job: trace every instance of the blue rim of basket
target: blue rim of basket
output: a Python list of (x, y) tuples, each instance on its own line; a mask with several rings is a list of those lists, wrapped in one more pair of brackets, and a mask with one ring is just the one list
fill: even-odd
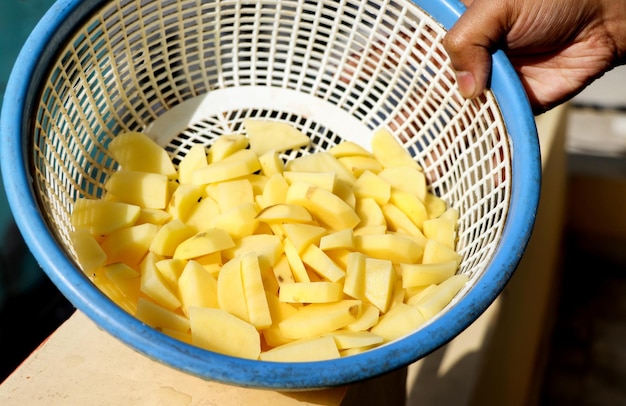
[[(526, 159), (513, 159), (511, 204), (508, 217), (515, 220), (506, 222), (501, 242), (489, 267), (466, 296), (436, 320), (405, 339), (358, 355), (340, 359), (318, 362), (278, 363), (234, 358), (196, 348), (173, 339), (141, 323), (110, 301), (80, 272), (76, 272), (74, 264), (59, 247), (39, 210), (29, 173), (26, 142), (36, 87), (47, 68), (39, 61), (47, 61), (55, 52), (60, 40), (78, 20), (89, 14), (89, 10), (105, 1), (99, 0), (58, 0), (47, 12), (30, 35), (17, 59), (9, 80), (0, 118), (0, 160), (6, 194), (15, 220), (32, 253), (47, 275), (72, 304), (110, 334), (146, 356), (185, 372), (203, 378), (244, 387), (284, 390), (301, 390), (339, 386), (378, 376), (409, 364), (444, 345), (467, 327), (488, 308), (505, 286), (521, 259), (531, 234), (539, 198), (541, 179), (541, 162), (535, 121), (521, 83), (505, 55), (500, 51), (494, 53), (491, 86), (495, 94), (512, 139), (512, 154)], [(431, 15), (448, 30), (464, 10), (463, 4), (455, 0), (412, 0)]]

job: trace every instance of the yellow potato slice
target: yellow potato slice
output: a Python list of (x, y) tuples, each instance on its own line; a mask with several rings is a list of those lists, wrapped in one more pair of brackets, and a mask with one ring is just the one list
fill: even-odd
[(261, 170), (265, 176), (270, 177), (276, 174), (282, 174), (284, 170), (284, 163), (280, 157), (279, 151), (273, 149), (267, 151), (259, 156), (258, 158), (261, 166)]
[(285, 255), (288, 263), (290, 267), (296, 282), (310, 282), (311, 280), (309, 275), (295, 245), (291, 241), (289, 238), (285, 238), (282, 243)]
[(219, 308), (243, 320), (249, 321), (248, 309), (243, 284), (241, 268), (241, 257), (236, 257), (224, 264), (221, 269), (217, 279), (217, 296)]
[(355, 251), (348, 254), (346, 271), (343, 290), (345, 294), (359, 300), (365, 300), (365, 275), (366, 269), (365, 267), (366, 255)]
[(141, 208), (139, 216), (135, 223), (136, 225), (148, 223), (156, 225), (162, 225), (171, 219), (171, 215), (167, 211), (160, 209), (153, 209)]
[(281, 362), (308, 362), (325, 360), (339, 358), (340, 354), (333, 338), (328, 336), (323, 337), (317, 337), (302, 339), (285, 344), (263, 352), (260, 355), (260, 359), (264, 361)]
[(361, 219), (358, 225), (359, 228), (371, 226), (381, 226), (386, 229), (387, 224), (384, 216), (379, 204), (378, 204), (374, 198), (368, 197), (364, 198), (358, 198), (356, 201), (355, 210), (359, 218)]
[(286, 223), (283, 226), (285, 235), (293, 244), (299, 254), (302, 254), (309, 246), (318, 244), (322, 236), (326, 235), (328, 231), (326, 228), (312, 224)]
[(424, 202), (430, 219), (431, 218), (436, 218), (442, 215), (447, 209), (447, 205), (445, 201), (439, 197), (431, 193), (427, 193)]
[(280, 238), (274, 235), (268, 234), (255, 234), (246, 236), (235, 241), (233, 247), (224, 249), (222, 251), (222, 256), (226, 259), (231, 259), (245, 254), (249, 252), (255, 252), (259, 258), (262, 268), (268, 268), (274, 265), (283, 252), (283, 245)]
[(272, 326), (272, 321), (271, 316), (264, 288), (258, 256), (254, 252), (250, 252), (242, 256), (241, 261), (241, 276), (246, 304), (248, 311), (248, 321), (258, 329), (262, 329)]
[(387, 168), (388, 167), (403, 166), (421, 169), (418, 164), (402, 145), (399, 142), (388, 129), (381, 127), (374, 131), (371, 141), (371, 146), (373, 154), (383, 167)]
[(257, 220), (268, 223), (274, 223), (278, 222), (283, 223), (312, 223), (314, 220), (312, 216), (305, 207), (297, 205), (283, 203), (285, 204), (277, 204), (266, 207), (259, 212), (256, 217)]
[(457, 252), (453, 249), (443, 244), (438, 241), (431, 239), (427, 239), (424, 248), (422, 260), (422, 263), (426, 264), (447, 262), (450, 261), (455, 261), (457, 264), (457, 266), (460, 265), (462, 259), (462, 255)]
[(218, 205), (211, 197), (204, 197), (192, 207), (185, 221), (185, 224), (193, 229), (197, 233), (207, 230), (216, 217), (221, 213)]
[(243, 178), (234, 180), (213, 183), (207, 186), (207, 194), (215, 200), (222, 212), (240, 205), (254, 202), (254, 194), (252, 184), (248, 178)]
[(119, 229), (129, 227), (135, 224), (139, 217), (141, 210), (140, 206), (119, 202), (98, 199), (78, 198), (75, 203), (70, 219), (72, 225), (75, 229), (84, 228), (88, 229), (91, 234), (96, 235), (103, 235)]
[(392, 204), (385, 204), (380, 208), (385, 218), (388, 230), (421, 237), (423, 236), (423, 234), (419, 227), (401, 210), (396, 206)]
[(342, 249), (346, 249), (353, 250), (355, 247), (353, 229), (345, 229), (343, 230), (337, 231), (330, 234), (324, 235), (320, 238), (319, 244), (319, 248), (325, 251), (329, 250)]
[(221, 309), (197, 307), (190, 307), (189, 309), (192, 340), (193, 344), (208, 350), (232, 356), (249, 359), (258, 359), (261, 351), (260, 335), (253, 325)]
[(284, 204), (286, 201), (286, 197), (289, 186), (287, 182), (281, 174), (277, 174), (270, 176), (268, 180), (265, 185), (262, 195), (262, 207), (266, 207), (278, 204)]
[(422, 200), (414, 194), (397, 189), (392, 188), (390, 199), (389, 202), (402, 211), (418, 228), (422, 229), (425, 220), (429, 219), (428, 211)]
[(180, 184), (182, 185), (191, 183), (193, 171), (200, 168), (206, 167), (208, 164), (206, 147), (201, 144), (194, 144), (185, 155), (178, 165), (178, 179)]
[(393, 307), (385, 314), (380, 317), (378, 323), (370, 329), (371, 333), (383, 337), (385, 342), (393, 341), (406, 335), (414, 331), (423, 324), (426, 320), (419, 310), (413, 306), (402, 303)]
[(186, 221), (192, 209), (204, 195), (204, 188), (202, 185), (182, 184), (176, 188), (171, 197), (166, 211), (175, 219), (179, 219), (182, 221)]
[(435, 240), (451, 249), (455, 249), (456, 231), (456, 222), (450, 218), (439, 217), (437, 218), (426, 220), (423, 224), (424, 236), (429, 239)]
[(289, 284), (295, 282), (294, 276), (291, 269), (287, 258), (285, 254), (281, 255), (273, 266), (272, 269), (276, 280), (279, 285), (279, 287), (285, 284)]
[(334, 192), (336, 176), (334, 172), (313, 172), (291, 171), (284, 171), (282, 175), (290, 185), (297, 182), (302, 182), (314, 186), (322, 188), (330, 192)]
[(391, 186), (385, 181), (369, 170), (365, 170), (355, 182), (353, 189), (356, 197), (361, 199), (368, 198), (372, 198), (381, 206), (385, 204), (389, 201), (391, 194)]
[(176, 177), (177, 172), (166, 150), (160, 146), (146, 134), (139, 132), (126, 132), (115, 136), (108, 145), (107, 149), (112, 158), (120, 165), (123, 170), (146, 172), (158, 174), (162, 174), (170, 178)]
[(196, 185), (214, 183), (235, 179), (243, 176), (248, 175), (260, 170), (260, 164), (256, 154), (252, 151), (248, 149), (243, 149), (234, 153), (226, 158), (219, 161), (210, 163), (208, 166), (194, 170), (191, 175), (191, 183)]
[(70, 233), (70, 238), (77, 256), (77, 260), (85, 274), (89, 274), (103, 266), (107, 260), (107, 254), (93, 236), (87, 228), (78, 228)]
[(166, 329), (178, 332), (186, 333), (190, 328), (190, 324), (189, 319), (177, 313), (163, 307), (145, 298), (139, 297), (137, 304), (137, 310), (135, 316), (140, 320), (152, 327), (162, 330)]
[(179, 296), (182, 304), (182, 308), (186, 316), (189, 317), (189, 307), (198, 307), (219, 308), (217, 296), (217, 280), (198, 262), (190, 260), (186, 264), (177, 282)]
[(149, 250), (159, 255), (166, 256), (173, 256), (180, 243), (195, 235), (194, 229), (188, 226), (177, 218), (160, 227), (156, 233), (150, 245)]
[(379, 309), (375, 306), (371, 304), (367, 303), (362, 303), (362, 312), (360, 316), (353, 322), (346, 325), (345, 329), (352, 331), (363, 331), (368, 330), (377, 324), (379, 320), (380, 314)]
[(346, 168), (339, 160), (328, 152), (323, 151), (312, 154), (300, 156), (287, 162), (285, 166), (285, 170), (299, 172), (315, 172), (326, 173), (330, 172), (335, 174), (336, 178), (343, 181), (349, 185), (355, 184), (356, 178), (353, 173)]
[(121, 201), (146, 208), (157, 209), (162, 209), (166, 208), (169, 200), (169, 190), (168, 179), (165, 175), (145, 172), (141, 172), (126, 170), (121, 170), (112, 174), (105, 183), (105, 189)]
[(315, 303), (304, 306), (294, 315), (283, 320), (279, 325), (281, 332), (286, 338), (295, 339), (314, 337), (340, 329), (351, 323), (360, 315), (361, 309), (361, 301), (355, 300), (342, 300), (338, 302), (328, 303)]
[(336, 195), (324, 189), (300, 182), (297, 182), (290, 185), (286, 198), (287, 203), (300, 205), (304, 207), (319, 221), (332, 230), (339, 230), (347, 228), (353, 228), (361, 221), (353, 208)]
[(383, 341), (383, 337), (379, 336), (367, 331), (338, 330), (327, 335), (333, 338), (338, 349), (341, 350), (363, 347), (370, 347), (377, 344), (381, 344)]
[(408, 193), (418, 198), (423, 202), (425, 200), (427, 192), (427, 184), (425, 175), (419, 168), (411, 166), (398, 166), (394, 167), (387, 167), (378, 173), (379, 177), (389, 183), (393, 188), (403, 192)]
[(149, 252), (140, 264), (141, 278), (140, 291), (152, 299), (161, 306), (169, 310), (175, 310), (182, 306), (177, 293), (167, 282), (158, 270), (156, 263), (159, 259), (156, 254)]
[(396, 280), (396, 273), (393, 267), (391, 260), (378, 259), (374, 258), (365, 258), (365, 290), (364, 294), (367, 301), (377, 307), (383, 313), (387, 312), (390, 306), (393, 297)]
[(234, 154), (239, 151), (247, 148), (249, 144), (248, 137), (242, 134), (225, 134), (218, 137), (209, 148), (207, 155), (207, 160), (209, 164), (218, 162)]
[(155, 263), (156, 268), (163, 277), (172, 288), (176, 289), (178, 286), (178, 282), (179, 278), (183, 271), (188, 261), (179, 259), (165, 258), (167, 259), (157, 260)]
[(373, 154), (361, 146), (351, 141), (344, 141), (336, 145), (335, 145), (328, 149), (328, 153), (329, 153), (337, 158), (352, 156), (373, 157)]
[(302, 261), (317, 273), (325, 279), (331, 282), (337, 282), (345, 277), (345, 271), (335, 263), (332, 260), (329, 256), (316, 245), (310, 244), (301, 255)]
[(155, 225), (147, 223), (114, 231), (105, 237), (99, 244), (107, 256), (107, 263), (123, 262), (134, 268), (140, 262), (145, 255), (159, 228)]
[(342, 291), (342, 284), (338, 283), (323, 281), (317, 282), (304, 282), (285, 284), (282, 285), (279, 291), (279, 298), (281, 302), (296, 303), (324, 303), (335, 302), (341, 300), (343, 296)]
[(360, 156), (346, 156), (344, 157), (339, 157), (338, 160), (349, 170), (358, 178), (364, 171), (368, 171), (376, 174), (380, 172), (383, 168), (379, 161), (372, 157)]
[(224, 230), (216, 228), (210, 228), (203, 232), (197, 234), (185, 240), (178, 245), (173, 255), (173, 258), (184, 259), (190, 259), (195, 258), (234, 247), (235, 243), (229, 234)]
[(122, 263), (118, 263), (107, 265), (98, 269), (89, 276), (93, 282), (106, 296), (131, 315), (135, 315), (137, 307), (137, 302), (140, 295), (140, 277), (137, 271)]
[(466, 284), (469, 278), (464, 274), (457, 274), (447, 279), (425, 294), (423, 296), (415, 305), (415, 306), (426, 320), (430, 319), (440, 312), (444, 307), (448, 305), (453, 298)]
[(281, 152), (302, 147), (309, 145), (310, 141), (309, 137), (289, 123), (268, 121), (267, 120), (245, 119), (244, 124), (250, 143), (250, 149), (254, 151), (259, 156), (270, 150), (275, 150)]
[(259, 211), (255, 202), (249, 202), (238, 205), (223, 211), (210, 222), (211, 226), (217, 229), (224, 230), (234, 239), (238, 239), (252, 235), (258, 226), (259, 221), (256, 217)]
[(433, 284), (438, 284), (454, 275), (458, 266), (456, 261), (448, 261), (443, 262), (424, 264), (399, 264), (399, 267), (402, 277), (403, 288), (406, 288), (418, 286), (425, 286)]
[(415, 263), (421, 259), (425, 248), (413, 239), (404, 235), (392, 234), (365, 234), (363, 235), (355, 235), (355, 243), (359, 251), (373, 258), (384, 259), (390, 260), (395, 263)]

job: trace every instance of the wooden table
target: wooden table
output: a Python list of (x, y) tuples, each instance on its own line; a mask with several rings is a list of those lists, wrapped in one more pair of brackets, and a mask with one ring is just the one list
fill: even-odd
[(3, 406), (20, 405), (253, 405), (259, 406), (306, 405), (404, 405), (407, 398), (408, 404), (431, 405), (448, 405), (495, 404), (520, 405), (535, 402), (543, 365), (541, 355), (550, 330), (561, 237), (565, 171), (563, 142), (565, 105), (537, 118), (544, 164), (543, 192), (534, 235), (522, 263), (504, 292), (483, 315), (450, 343), (430, 355), (406, 368), (370, 381), (349, 386), (324, 390), (288, 393), (242, 388), (207, 381), (180, 372), (141, 355), (111, 336), (78, 311), (43, 343), (0, 385), (0, 402)]

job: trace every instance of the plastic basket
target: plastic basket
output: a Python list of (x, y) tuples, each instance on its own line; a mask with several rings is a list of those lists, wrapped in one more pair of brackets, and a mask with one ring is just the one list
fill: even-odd
[[(20, 55), (9, 81), (2, 113), (2, 170), (10, 206), (28, 245), (47, 274), (69, 300), (105, 330), (139, 352), (175, 368), (200, 377), (242, 386), (281, 389), (319, 388), (345, 384), (373, 377), (414, 362), (454, 338), (479, 316), (501, 292), (521, 258), (532, 229), (540, 186), (540, 160), (535, 123), (517, 76), (503, 54), (495, 53), (490, 90), (475, 101), (465, 101), (459, 94), (441, 41), (462, 10), (462, 5), (452, 0), (340, 1), (284, 0), (280, 1), (120, 0), (60, 0), (53, 6), (34, 30)], [(315, 153), (346, 139), (368, 147), (373, 128), (388, 126), (424, 168), (431, 190), (460, 212), (458, 251), (464, 256), (459, 271), (470, 275), (470, 282), (441, 314), (408, 336), (365, 353), (331, 361), (286, 364), (236, 359), (184, 344), (146, 326), (115, 305), (94, 286), (77, 267), (69, 237), (72, 206), (77, 197), (99, 197), (106, 179), (117, 168), (106, 152), (107, 143), (122, 130), (147, 131), (179, 161), (194, 143), (209, 144), (222, 134), (237, 132), (246, 117), (289, 122), (310, 136)]]

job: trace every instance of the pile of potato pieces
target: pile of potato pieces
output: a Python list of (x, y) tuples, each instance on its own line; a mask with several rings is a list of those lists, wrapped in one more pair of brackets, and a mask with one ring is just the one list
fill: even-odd
[(285, 362), (325, 360), (359, 353), (409, 334), (442, 310), (467, 282), (467, 275), (456, 273), (462, 257), (455, 250), (458, 211), (447, 207), (444, 201), (428, 191), (423, 170), (386, 128), (375, 130), (371, 142), (371, 152), (347, 140), (322, 152), (307, 154), (283, 163), (280, 153), (308, 146), (311, 139), (288, 123), (250, 119), (244, 120), (245, 134), (222, 135), (209, 147), (194, 145), (176, 167), (166, 151), (142, 132), (122, 133), (111, 141), (107, 150), (120, 167), (105, 181), (106, 194), (100, 199), (78, 198), (71, 215), (73, 246), (81, 268), (108, 297), (138, 319), (172, 337), (212, 351), (243, 358)]

